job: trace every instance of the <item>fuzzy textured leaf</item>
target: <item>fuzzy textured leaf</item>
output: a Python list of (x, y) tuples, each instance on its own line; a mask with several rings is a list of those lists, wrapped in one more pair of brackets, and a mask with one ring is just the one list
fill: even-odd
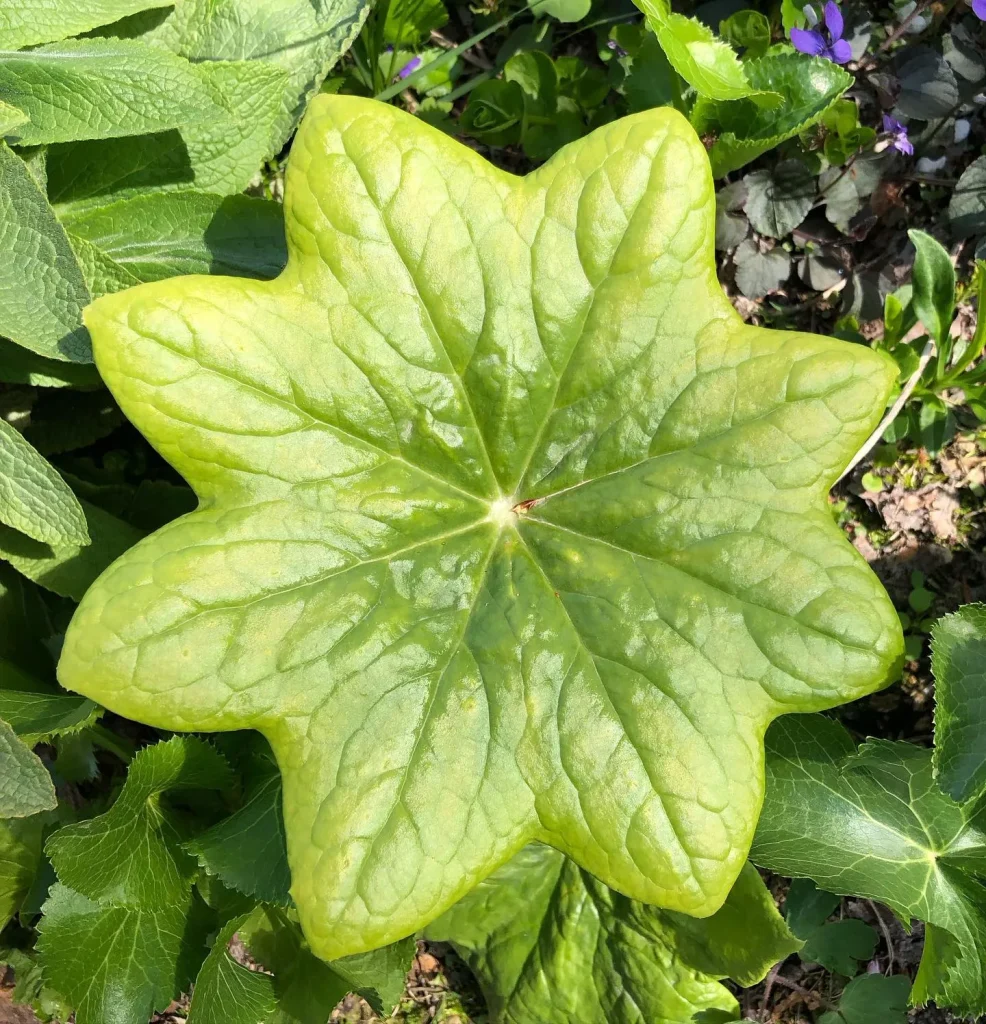
[(495, 1024), (651, 1024), (687, 1024), (711, 1011), (738, 1012), (736, 1000), (718, 981), (731, 976), (745, 986), (758, 983), (773, 964), (801, 946), (780, 917), (769, 893), (752, 865), (745, 867), (722, 908), (714, 916), (699, 920), (632, 901), (610, 890), (554, 849), (532, 843), (429, 927), (428, 938), (452, 942), (479, 979)]
[(182, 0), (168, 18), (141, 37), (196, 61), (271, 61), (286, 73), (278, 102), (279, 110), (270, 128), (268, 153), (276, 153), (286, 141), (310, 99), (332, 67), (355, 39), (370, 9), (370, 0)]
[(938, 784), (953, 800), (963, 802), (980, 793), (986, 785), (986, 605), (966, 605), (957, 612), (937, 620), (932, 635), (932, 663), (935, 680), (935, 744), (933, 760)]
[(86, 312), (101, 372), (123, 410), (195, 489), (202, 505), (133, 548), (88, 592), (68, 631), (59, 670), (62, 683), (131, 718), (175, 730), (258, 729), (269, 739), (282, 773), (292, 891), (311, 949), (328, 960), (386, 944), (421, 928), (532, 839), (543, 839), (628, 896), (688, 913), (711, 914), (722, 904), (745, 861), (762, 795), (762, 729), (781, 713), (827, 707), (883, 685), (902, 654), (899, 620), (878, 582), (832, 521), (825, 493), (880, 416), (897, 366), (860, 345), (743, 325), (716, 282), (714, 258), (715, 201), (704, 147), (681, 116), (663, 108), (621, 119), (570, 145), (527, 178), (514, 178), (408, 114), (358, 97), (319, 96), (295, 140), (286, 183), (287, 269), (272, 283), (214, 277), (174, 278), (100, 298)]
[(48, 359), (87, 363), (92, 361), (89, 342), (81, 322), (81, 310), (90, 301), (90, 295), (70, 244), (40, 188), (23, 161), (0, 140), (0, 251), (5, 255), (0, 262), (0, 334)]
[(177, 129), (129, 138), (88, 141), (51, 147), (48, 153), (49, 196), (55, 204), (102, 206), (112, 199), (122, 199), (149, 192), (195, 189), (229, 196), (243, 190), (260, 167), (269, 150), (269, 136), (278, 113), (285, 73), (271, 63), (257, 61), (207, 61), (192, 66), (200, 89), (205, 89), (211, 99), (213, 113), (206, 119), (195, 120)]
[(4, 0), (0, 13), (0, 49), (14, 50), (29, 46), (60, 40), (118, 20), (138, 12), (169, 5), (170, 0), (88, 0), (84, 3), (67, 3), (60, 0)]
[(845, 728), (820, 716), (796, 716), (774, 724), (767, 735), (767, 793), (751, 856), (757, 864), (787, 875), (809, 877), (830, 892), (875, 899), (892, 908), (905, 922), (913, 916), (927, 923), (925, 950), (911, 996), (918, 1006), (930, 999), (959, 1013), (977, 1016), (986, 1011), (986, 889), (975, 877), (986, 865), (986, 810), (973, 804), (959, 806), (939, 790), (933, 777), (931, 752), (907, 743), (873, 740), (856, 750)]
[(41, 860), (42, 826), (43, 814), (21, 818), (0, 820), (0, 929), (4, 928), (13, 915), (18, 912), (36, 876)]
[(86, 546), (90, 541), (84, 513), (76, 497), (58, 473), (24, 438), (21, 433), (4, 420), (0, 420), (0, 521), (35, 540), (55, 546)]
[(75, 39), (27, 51), (0, 53), (0, 99), (22, 109), (31, 121), (18, 128), (19, 144), (32, 145), (143, 134), (178, 127), (191, 122), (213, 119), (222, 114), (190, 63), (167, 52), (130, 40)]

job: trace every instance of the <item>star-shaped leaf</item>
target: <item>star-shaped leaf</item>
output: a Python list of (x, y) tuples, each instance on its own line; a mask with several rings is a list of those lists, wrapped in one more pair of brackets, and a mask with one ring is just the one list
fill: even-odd
[(274, 282), (195, 276), (157, 282), (101, 298), (86, 311), (99, 369), (124, 411), (197, 491), (201, 506), (132, 547), (89, 590), (66, 637), (61, 682), (132, 718), (174, 730), (260, 729), (281, 767), (293, 895), (312, 949), (328, 959), (379, 946), (422, 927), (533, 838), (542, 839), (627, 896), (687, 913), (709, 914), (722, 904), (746, 857), (763, 791), (763, 730), (779, 713), (828, 707), (883, 685), (902, 651), (899, 621), (879, 584), (842, 536), (826, 507), (826, 491), (880, 416), (896, 368), (861, 345), (744, 326), (714, 276), (714, 195), (705, 149), (680, 115), (658, 108), (610, 124), (572, 145), (524, 179), (511, 176), (407, 114), (361, 98), (321, 96), (311, 106), (292, 148), (284, 205), (290, 262)]

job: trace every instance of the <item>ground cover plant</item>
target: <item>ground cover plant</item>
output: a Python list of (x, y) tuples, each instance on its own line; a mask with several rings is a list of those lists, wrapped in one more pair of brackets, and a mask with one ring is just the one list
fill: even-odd
[(540, 0), (459, 5), (433, 0), (98, 0), (8, 0), (0, 10), (0, 888), (1, 1018), (99, 1024), (469, 1020), (499, 1022), (940, 1022), (986, 1014), (986, 721), (986, 588), (980, 519), (986, 484), (986, 331), (975, 317), (983, 288), (986, 9), (953, 2), (884, 6)]

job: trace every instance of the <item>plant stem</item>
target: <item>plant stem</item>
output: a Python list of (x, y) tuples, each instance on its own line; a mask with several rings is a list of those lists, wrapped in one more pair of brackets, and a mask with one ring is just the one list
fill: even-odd
[(935, 344), (933, 340), (929, 339), (924, 348), (918, 366), (905, 385), (897, 399), (837, 480), (836, 483), (845, 478), (866, 456), (876, 444), (907, 402), (918, 383), (927, 365), (935, 351)]

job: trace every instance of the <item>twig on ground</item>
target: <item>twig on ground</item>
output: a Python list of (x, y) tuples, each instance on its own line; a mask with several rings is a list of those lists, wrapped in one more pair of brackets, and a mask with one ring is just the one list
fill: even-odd
[(885, 973), (889, 975), (892, 971), (894, 963), (894, 950), (889, 930), (877, 906), (873, 900), (866, 900), (869, 906), (877, 920), (884, 938), (888, 953), (888, 965)]

